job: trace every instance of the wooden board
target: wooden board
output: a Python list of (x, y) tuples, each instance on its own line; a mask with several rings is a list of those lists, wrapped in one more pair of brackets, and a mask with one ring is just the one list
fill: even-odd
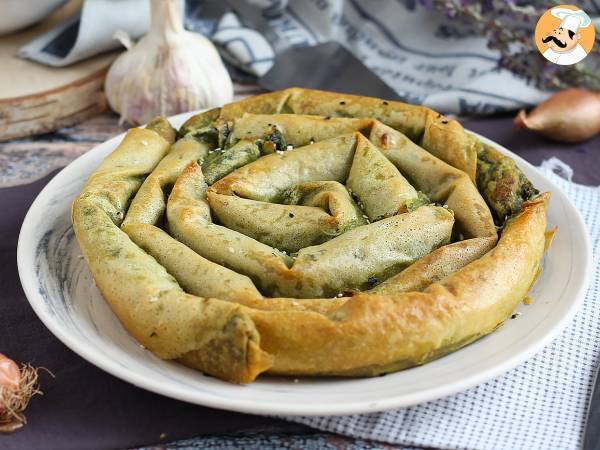
[[(128, 128), (127, 124), (120, 125), (118, 115), (108, 110), (67, 128), (63, 128), (43, 136), (16, 139), (9, 142), (0, 143), (0, 188), (20, 185), (32, 182), (45, 176), (56, 169), (63, 167), (79, 156), (85, 153), (100, 143), (105, 141), (124, 131)], [(234, 101), (238, 101), (249, 96), (264, 93), (263, 89), (257, 85), (243, 85), (234, 83)]]
[(45, 66), (16, 56), (19, 48), (73, 14), (81, 5), (81, 0), (71, 0), (41, 23), (15, 34), (0, 38), (0, 66), (2, 70), (0, 74), (0, 141), (49, 132), (61, 127), (73, 125), (106, 109), (106, 103), (103, 91), (103, 84), (107, 69), (118, 53), (114, 52), (98, 56), (67, 67), (59, 68)]

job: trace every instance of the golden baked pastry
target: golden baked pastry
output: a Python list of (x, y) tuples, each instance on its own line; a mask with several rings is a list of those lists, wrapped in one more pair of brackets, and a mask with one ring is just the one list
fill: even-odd
[(177, 135), (165, 119), (157, 117), (144, 128), (131, 129), (118, 147), (90, 177), (72, 208), (73, 224), (79, 244), (100, 291), (122, 323), (139, 342), (162, 359), (174, 359), (203, 372), (235, 383), (249, 383), (260, 374), (371, 376), (421, 364), (462, 347), (497, 328), (526, 295), (539, 272), (545, 241), (547, 194), (538, 194), (514, 162), (463, 130), (459, 123), (423, 107), (365, 97), (294, 88), (250, 98), (196, 115), (183, 125)]

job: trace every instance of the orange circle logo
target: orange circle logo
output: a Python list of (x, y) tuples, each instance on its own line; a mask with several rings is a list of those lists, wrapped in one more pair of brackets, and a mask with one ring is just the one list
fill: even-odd
[(594, 25), (588, 15), (578, 7), (571, 5), (560, 5), (547, 10), (538, 21), (535, 31), (535, 42), (539, 52), (549, 61), (561, 65), (568, 65), (575, 64), (583, 60), (591, 50), (594, 44), (595, 36)]

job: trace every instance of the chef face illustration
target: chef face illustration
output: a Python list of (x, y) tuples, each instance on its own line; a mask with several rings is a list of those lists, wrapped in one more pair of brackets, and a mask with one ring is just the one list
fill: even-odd
[[(552, 25), (545, 30), (541, 30), (541, 38), (542, 48), (538, 43), (538, 47), (546, 59), (554, 63), (562, 65), (569, 65), (577, 63), (584, 59), (587, 55), (588, 51), (582, 45), (582, 30), (589, 27), (593, 30), (589, 16), (583, 10), (560, 7), (554, 7), (549, 12), (554, 20), (545, 19), (545, 23)], [(538, 21), (538, 28), (543, 27), (542, 21), (547, 13)]]
[(581, 34), (576, 34), (573, 30), (560, 27), (550, 31), (546, 37), (542, 39), (542, 42), (546, 44), (553, 52), (562, 53), (567, 53), (577, 46), (578, 42), (581, 38)]

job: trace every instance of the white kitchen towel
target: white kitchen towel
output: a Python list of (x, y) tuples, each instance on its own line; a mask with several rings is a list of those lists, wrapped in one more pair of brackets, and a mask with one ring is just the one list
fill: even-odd
[(587, 407), (600, 354), (600, 269), (597, 263), (600, 250), (600, 188), (578, 185), (563, 178), (552, 171), (568, 176), (571, 167), (554, 158), (542, 164), (541, 170), (561, 187), (582, 213), (592, 240), (594, 260), (594, 275), (582, 307), (571, 324), (560, 336), (542, 351), (503, 376), (459, 394), (420, 405), (386, 412), (351, 416), (315, 417), (292, 417), (286, 418), (319, 429), (359, 438), (372, 439), (399, 445), (440, 449), (504, 450), (575, 450), (581, 447)]
[[(267, 24), (260, 32), (254, 29), (247, 17), (238, 17), (224, 9), (218, 18), (214, 16), (214, 1), (211, 7), (206, 0), (186, 0), (186, 28), (208, 35), (218, 45), (227, 61), (248, 74), (259, 76), (267, 72), (273, 63), (274, 55), (291, 47), (301, 47), (334, 40), (345, 46), (407, 101), (426, 105), (442, 112), (466, 115), (482, 115), (526, 107), (539, 103), (548, 95), (506, 69), (498, 69), (498, 52), (487, 48), (485, 39), (460, 30), (440, 13), (424, 9), (413, 0), (247, 0)], [(120, 45), (113, 37), (117, 28), (137, 39), (148, 25), (148, 0), (85, 0), (81, 13), (23, 47), (19, 55), (46, 64), (58, 66), (66, 65)]]
[(47, 65), (60, 67), (66, 66), (100, 53), (117, 48), (122, 45), (115, 37), (115, 33), (120, 30), (125, 30), (130, 37), (135, 39), (143, 36), (149, 25), (149, 0), (84, 0), (82, 9), (46, 33), (37, 37), (19, 50), (18, 56), (36, 61)]

